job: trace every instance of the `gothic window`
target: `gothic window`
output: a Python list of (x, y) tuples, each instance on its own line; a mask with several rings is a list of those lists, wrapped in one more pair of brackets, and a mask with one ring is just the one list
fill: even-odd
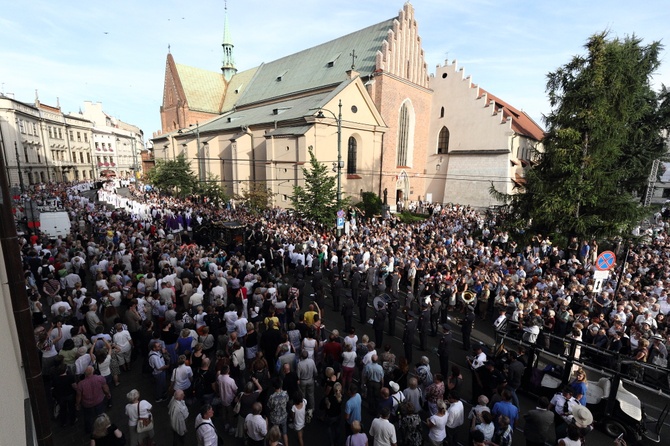
[(444, 118), (445, 110), (445, 108), (443, 107), (441, 107), (440, 114), (440, 118)]
[(356, 174), (357, 170), (357, 143), (355, 137), (349, 137), (348, 142), (348, 146), (347, 169), (347, 174)]
[(413, 160), (414, 120), (414, 114), (411, 103), (408, 99), (402, 105), (399, 112), (397, 150), (397, 166), (404, 166), (411, 167)]
[(449, 144), (449, 139), (450, 135), (449, 131), (447, 127), (443, 127), (439, 133), (438, 142), (437, 153), (441, 154), (445, 154), (448, 152)]

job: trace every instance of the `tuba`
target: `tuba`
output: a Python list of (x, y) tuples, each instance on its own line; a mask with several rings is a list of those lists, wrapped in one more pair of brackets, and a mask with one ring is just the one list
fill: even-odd
[(475, 299), (476, 297), (476, 293), (470, 290), (467, 290), (462, 293), (462, 298), (463, 302), (467, 305), (471, 304)]

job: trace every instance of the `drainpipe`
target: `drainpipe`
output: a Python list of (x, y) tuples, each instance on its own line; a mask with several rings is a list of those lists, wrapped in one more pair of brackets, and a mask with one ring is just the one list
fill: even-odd
[(377, 196), (381, 198), (382, 194), (383, 171), (384, 147), (384, 133), (382, 133), (381, 138), (380, 160), (380, 172), (379, 185), (378, 192)]

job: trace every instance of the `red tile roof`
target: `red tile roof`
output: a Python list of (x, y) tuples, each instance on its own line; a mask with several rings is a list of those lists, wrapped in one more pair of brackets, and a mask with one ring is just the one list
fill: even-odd
[(485, 90), (480, 88), (481, 95), (486, 94), (489, 101), (494, 101), (496, 109), (503, 109), (503, 117), (512, 117), (512, 129), (519, 134), (529, 137), (537, 141), (541, 141), (544, 137), (545, 133), (543, 129), (529, 116), (524, 112), (517, 109), (501, 99)]

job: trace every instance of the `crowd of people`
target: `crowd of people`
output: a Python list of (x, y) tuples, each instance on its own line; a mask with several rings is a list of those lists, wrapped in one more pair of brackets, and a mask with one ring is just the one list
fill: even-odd
[[(533, 343), (550, 342), (549, 334), (568, 337), (650, 363), (667, 366), (667, 290), (670, 286), (670, 247), (665, 220), (660, 216), (649, 240), (630, 248), (627, 265), (620, 278), (614, 270), (597, 293), (593, 291), (593, 265), (598, 253), (597, 242), (572, 240), (563, 248), (538, 234), (524, 247), (515, 237), (497, 226), (495, 217), (458, 205), (431, 206), (428, 219), (408, 225), (393, 217), (388, 219), (352, 217), (348, 233), (338, 238), (331, 230), (276, 208), (257, 216), (240, 207), (217, 208), (197, 200), (182, 200), (131, 186), (128, 194), (118, 194), (110, 181), (97, 193), (101, 203), (91, 203), (81, 194), (89, 185), (44, 184), (32, 191), (33, 201), (57, 196), (73, 221), (71, 237), (50, 240), (28, 231), (20, 239), (36, 340), (42, 358), (43, 374), (62, 425), (75, 425), (80, 414), (92, 444), (151, 444), (157, 427), (151, 411), (156, 404), (167, 403), (174, 444), (186, 444), (187, 437), (196, 437), (198, 445), (214, 445), (226, 434), (255, 445), (304, 444), (303, 430), (313, 422), (324, 426), (324, 440), (335, 446), (385, 445), (458, 444), (510, 446), (518, 419), (526, 418), (528, 444), (543, 444), (549, 433), (542, 413), (555, 411), (556, 438), (568, 444), (584, 436), (591, 422), (579, 407), (584, 403), (583, 376), (576, 370), (573, 384), (555, 400), (538, 402), (538, 408), (521, 416), (517, 394), (523, 369), (523, 352), (511, 352), (505, 370), (499, 370), (477, 343), (469, 365), (475, 370), (472, 393), (463, 388), (462, 370), (448, 360), (452, 345), (447, 315), (460, 316), (464, 348), (469, 351), (472, 326), (489, 323), (502, 330), (509, 318)], [(225, 245), (215, 240), (198, 244), (193, 236), (199, 228), (220, 221), (236, 221), (247, 226), (243, 237)], [(114, 392), (132, 365), (141, 364), (154, 394), (142, 396), (135, 388), (123, 396)], [(125, 400), (126, 427), (120, 429), (104, 412)], [(413, 350), (428, 351), (428, 336), (437, 336), (438, 367), (431, 363), (427, 353), (413, 359)], [(396, 336), (396, 320), (402, 320), (402, 355), (384, 341), (385, 335)], [(342, 319), (326, 320), (325, 306), (330, 304)], [(354, 328), (354, 316), (372, 328)], [(474, 408), (467, 412), (462, 401), (470, 400)], [(458, 433), (468, 424), (468, 439)], [(196, 411), (195, 424), (187, 420)], [(366, 412), (374, 421), (364, 423)]]

